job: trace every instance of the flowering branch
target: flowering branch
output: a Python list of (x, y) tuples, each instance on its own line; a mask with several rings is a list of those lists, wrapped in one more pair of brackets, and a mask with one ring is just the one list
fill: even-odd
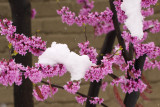
[[(133, 92), (129, 94), (127, 93), (124, 100), (124, 105), (125, 103), (126, 107), (135, 107), (136, 104), (140, 94), (140, 93), (138, 90), (137, 92), (133, 91)], [(136, 58), (135, 64), (136, 65), (134, 65), (136, 70), (139, 70), (139, 68), (142, 72), (144, 64), (146, 58), (146, 54), (142, 56), (140, 56), (137, 60)]]
[(110, 6), (113, 13), (113, 19), (112, 17), (113, 21), (113, 22), (115, 30), (118, 40), (118, 41), (120, 45), (120, 47), (121, 45), (123, 49), (122, 50), (122, 54), (125, 60), (126, 63), (128, 60), (128, 52), (127, 52), (124, 40), (121, 35), (121, 31), (119, 25), (118, 19), (117, 18), (117, 14), (114, 4), (113, 5), (114, 0), (109, 0)]
[[(79, 92), (76, 92), (76, 94), (81, 95), (79, 96), (86, 97), (88, 99), (93, 99), (91, 97)], [(61, 89), (65, 89), (63, 87), (58, 85), (52, 84), (50, 84), (52, 87), (55, 87)], [(48, 82), (42, 81), (41, 82), (41, 83), (49, 85), (49, 84)], [(109, 107), (103, 103), (100, 104), (104, 107)]]
[[(120, 45), (120, 47), (121, 45), (123, 49), (122, 50), (122, 54), (125, 60), (125, 62), (126, 62), (133, 59), (133, 44), (131, 43), (129, 43), (129, 54), (126, 49), (125, 43), (121, 35), (121, 33), (118, 20), (117, 17), (117, 13), (115, 7), (113, 3), (114, 2), (113, 0), (109, 0), (112, 12), (113, 12), (113, 23), (116, 30), (118, 41)], [(125, 98), (124, 103), (127, 107), (134, 107), (139, 97), (139, 91), (135, 92), (135, 91), (129, 94), (127, 93)], [(141, 69), (141, 71), (142, 71), (144, 63), (146, 56), (145, 54), (144, 56), (140, 57), (137, 60), (136, 58), (135, 65), (135, 69), (137, 70)], [(128, 78), (130, 78), (129, 74), (127, 71)], [(133, 68), (130, 65), (129, 69)]]
[[(115, 32), (116, 34), (115, 30), (110, 32), (106, 35), (106, 36), (101, 50), (98, 57), (97, 58), (97, 65), (100, 65), (101, 63), (102, 58), (103, 60), (103, 55), (108, 54), (106, 53), (111, 53), (112, 49), (113, 49), (113, 45), (115, 40), (116, 35)], [(88, 92), (88, 96), (95, 96), (93, 97), (98, 96), (102, 81), (101, 79), (99, 82), (97, 82), (95, 81), (90, 83), (90, 87)], [(89, 100), (87, 100), (86, 107), (95, 107), (95, 105), (91, 104), (90, 104)], [(107, 74), (110, 76), (115, 79), (115, 78), (119, 78), (113, 74)]]

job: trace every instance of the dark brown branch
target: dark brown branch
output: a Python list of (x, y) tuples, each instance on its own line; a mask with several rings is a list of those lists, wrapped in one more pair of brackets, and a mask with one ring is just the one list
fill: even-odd
[[(102, 60), (104, 55), (108, 53), (111, 53), (115, 39), (116, 36), (115, 31), (110, 31), (112, 32), (109, 32), (106, 36), (105, 40), (101, 49), (101, 53), (100, 51), (98, 58), (97, 59), (97, 65), (100, 65), (101, 64), (101, 60)], [(100, 86), (101, 86), (102, 81), (101, 79), (98, 83), (95, 81), (90, 83), (89, 91), (88, 92), (88, 96), (94, 97), (98, 96), (100, 90)], [(87, 100), (86, 107), (96, 107), (96, 105), (90, 104), (89, 100)], [(116, 76), (111, 75), (111, 77), (114, 77), (115, 79)]]
[(110, 4), (110, 7), (113, 13), (113, 19), (112, 17), (114, 26), (115, 29), (119, 44), (120, 44), (120, 47), (121, 45), (123, 49), (122, 50), (122, 54), (125, 60), (126, 63), (128, 59), (128, 52), (127, 52), (124, 40), (121, 36), (121, 32), (119, 24), (117, 17), (117, 14), (114, 4), (113, 5), (114, 0), (109, 0)]
[[(79, 92), (76, 92), (76, 94), (81, 95), (79, 96), (86, 97), (88, 99), (93, 99), (91, 97)], [(55, 87), (61, 89), (65, 89), (63, 87), (58, 85), (52, 84), (50, 85), (53, 87)], [(49, 83), (44, 81), (41, 81), (41, 83), (49, 85)], [(109, 107), (103, 103), (100, 104), (104, 107)]]
[(107, 74), (114, 79), (117, 79), (119, 77), (113, 74)]
[[(139, 97), (140, 93), (139, 91), (135, 92), (135, 91), (129, 94), (127, 93), (124, 100), (124, 105), (125, 103), (126, 107), (135, 107), (136, 104)], [(134, 66), (136, 70), (139, 70), (139, 68), (142, 72), (144, 64), (146, 57), (146, 55), (142, 55), (144, 56), (140, 56), (137, 60), (136, 58), (135, 65)]]

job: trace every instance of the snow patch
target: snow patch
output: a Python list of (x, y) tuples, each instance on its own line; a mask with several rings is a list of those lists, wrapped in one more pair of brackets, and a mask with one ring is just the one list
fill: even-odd
[(131, 33), (132, 36), (135, 37), (136, 37), (141, 40), (142, 39), (144, 34), (143, 31), (143, 17), (141, 13), (141, 0), (123, 0), (122, 4), (121, 5), (121, 9), (126, 13), (124, 14), (128, 16), (128, 17), (125, 22), (125, 24)]
[(49, 65), (53, 66), (58, 63), (63, 64), (67, 69), (67, 71), (71, 73), (71, 81), (75, 80), (79, 80), (83, 78), (85, 74), (85, 73), (89, 68), (89, 67), (93, 65), (91, 61), (90, 61), (88, 56), (86, 55), (84, 55), (80, 56), (74, 52), (71, 52), (66, 44), (57, 44), (56, 42), (52, 42), (52, 43), (51, 47), (47, 48), (44, 53), (40, 56), (39, 57), (38, 63), (46, 65)]

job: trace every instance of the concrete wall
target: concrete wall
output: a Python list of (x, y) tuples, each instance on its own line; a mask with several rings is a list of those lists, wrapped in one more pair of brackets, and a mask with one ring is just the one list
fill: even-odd
[[(79, 50), (77, 44), (79, 42), (84, 42), (85, 40), (84, 34), (83, 32), (83, 28), (78, 27), (75, 25), (70, 27), (65, 24), (64, 25), (61, 21), (60, 16), (57, 15), (56, 10), (56, 9), (60, 9), (56, 2), (56, 0), (31, 0), (32, 8), (35, 8), (37, 12), (36, 18), (32, 20), (32, 34), (34, 35), (37, 30), (40, 30), (40, 33), (38, 33), (38, 36), (41, 36), (44, 40), (48, 41), (47, 46), (51, 46), (51, 42), (55, 41), (59, 43), (66, 43), (72, 51), (74, 51), (78, 53)], [(149, 94), (145, 94), (152, 100), (150, 102), (146, 101), (145, 101), (140, 98), (138, 102), (144, 104), (144, 107), (159, 107), (160, 105), (160, 72), (156, 68), (155, 70), (145, 71), (144, 74), (151, 84), (153, 88), (153, 93)], [(72, 95), (68, 93), (63, 90), (59, 90), (59, 91), (54, 97), (54, 99), (48, 99), (47, 101), (43, 102), (39, 102), (35, 101), (35, 107), (63, 107), (61, 106), (70, 107), (82, 107), (81, 105), (77, 104), (75, 98), (74, 100), (75, 95)], [(1, 85), (0, 86), (0, 107), (13, 107), (13, 87), (5, 87)], [(109, 86), (105, 92), (100, 91), (100, 97), (106, 98), (105, 99), (104, 103), (110, 107), (119, 107), (119, 105), (116, 101), (113, 94), (113, 87)], [(98, 49), (98, 53), (102, 45), (105, 35), (99, 36), (101, 37), (94, 37), (93, 31), (93, 27), (87, 27), (87, 32), (88, 40), (92, 43), (90, 44)], [(0, 15), (7, 18), (11, 19), (11, 13), (8, 1), (6, 0), (0, 0)], [(8, 58), (9, 54), (8, 53), (8, 49), (7, 47), (8, 43), (5, 39), (5, 37), (0, 37), (0, 58)], [(64, 5), (69, 6), (72, 10), (77, 12), (80, 7), (76, 4), (75, 0), (60, 0), (60, 5)], [(108, 0), (95, 0), (95, 10), (102, 11), (104, 10), (107, 5), (108, 7)], [(53, 80), (54, 83), (60, 85), (64, 85), (70, 78), (69, 74), (64, 74), (66, 75), (60, 78), (56, 77)], [(155, 41), (156, 45), (160, 46), (160, 33), (154, 35), (150, 35), (147, 40), (148, 41)], [(80, 92), (87, 94), (89, 85), (88, 81), (87, 83), (83, 81), (82, 82)], [(156, 14), (152, 17), (150, 18), (155, 18), (160, 19), (160, 8), (159, 10), (160, 5), (156, 5), (155, 8), (155, 12)], [(118, 71), (114, 70), (115, 74), (120, 75), (121, 75), (120, 71)], [(37, 57), (33, 57), (33, 63), (37, 61)], [(112, 79), (111, 78), (107, 76), (105, 80), (109, 81)], [(124, 98), (124, 94), (122, 92), (121, 94), (122, 98)]]

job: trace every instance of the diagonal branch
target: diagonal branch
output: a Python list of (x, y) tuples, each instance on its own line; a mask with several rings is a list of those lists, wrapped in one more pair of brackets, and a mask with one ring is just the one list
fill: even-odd
[(114, 0), (109, 0), (111, 11), (112, 9), (113, 15), (113, 19), (112, 17), (114, 26), (115, 29), (119, 44), (120, 44), (120, 47), (121, 45), (123, 49), (122, 50), (122, 54), (125, 60), (126, 63), (128, 59), (128, 52), (127, 52), (124, 40), (121, 35), (121, 32), (119, 24), (117, 17), (117, 14), (114, 4), (113, 5)]
[[(91, 97), (79, 92), (76, 92), (76, 94), (81, 95), (79, 96), (86, 97), (88, 99), (93, 99)], [(63, 89), (63, 90), (65, 89), (61, 86), (53, 84), (50, 85), (53, 87), (57, 87), (55, 88)], [(41, 81), (41, 83), (49, 85), (49, 83), (44, 81)], [(103, 103), (100, 104), (104, 107), (109, 107)]]

